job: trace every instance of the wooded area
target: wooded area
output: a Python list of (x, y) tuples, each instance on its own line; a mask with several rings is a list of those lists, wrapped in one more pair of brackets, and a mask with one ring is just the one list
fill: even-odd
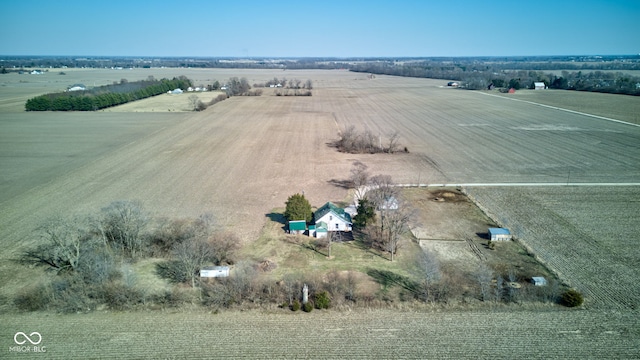
[(133, 82), (129, 82), (123, 79), (119, 83), (110, 85), (103, 86), (81, 91), (52, 93), (39, 96), (27, 100), (25, 107), (26, 111), (93, 111), (134, 101), (162, 94), (177, 88), (185, 89), (191, 86), (191, 81), (185, 77), (182, 76), (177, 78), (156, 80), (151, 77), (146, 80)]

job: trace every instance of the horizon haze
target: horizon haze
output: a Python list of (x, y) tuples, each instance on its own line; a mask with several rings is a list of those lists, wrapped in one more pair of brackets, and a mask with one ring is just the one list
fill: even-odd
[(212, 3), (202, 0), (194, 0), (187, 4), (163, 0), (154, 2), (134, 1), (88, 2), (73, 0), (62, 3), (33, 0), (5, 3), (0, 18), (0, 31), (7, 35), (0, 45), (0, 56), (57, 56), (234, 57), (446, 57), (494, 56), (611, 55), (634, 55), (640, 53), (640, 39), (637, 35), (637, 19), (640, 14), (640, 1), (606, 1), (598, 0), (553, 2), (548, 0), (515, 4), (504, 0), (485, 2), (463, 0), (453, 3), (446, 1), (348, 1), (299, 2), (291, 1), (263, 2), (259, 1)]

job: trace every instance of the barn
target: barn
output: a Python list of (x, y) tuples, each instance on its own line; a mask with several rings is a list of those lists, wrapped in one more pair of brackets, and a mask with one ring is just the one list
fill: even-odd
[(488, 229), (489, 239), (492, 241), (509, 241), (512, 239), (512, 235), (511, 235), (509, 230), (505, 228), (490, 228)]
[(228, 277), (230, 272), (230, 267), (228, 266), (208, 266), (201, 269), (200, 270), (200, 277), (205, 278), (209, 278)]

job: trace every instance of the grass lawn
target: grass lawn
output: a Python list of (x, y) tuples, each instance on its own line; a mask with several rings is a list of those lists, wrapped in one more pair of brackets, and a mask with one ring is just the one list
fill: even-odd
[(356, 271), (365, 274), (372, 269), (391, 272), (414, 279), (418, 273), (417, 262), (417, 257), (421, 252), (419, 245), (414, 241), (407, 238), (403, 240), (393, 262), (389, 261), (389, 254), (370, 249), (357, 239), (353, 241), (332, 243), (331, 259), (328, 258), (327, 248), (317, 248), (314, 243), (317, 239), (302, 235), (289, 235), (284, 232), (284, 219), (281, 209), (275, 209), (270, 215), (258, 240), (245, 246), (240, 253), (240, 258), (246, 258), (259, 262), (268, 260), (278, 265), (269, 275), (278, 280), (288, 273), (294, 273), (302, 275), (321, 275), (333, 271)]

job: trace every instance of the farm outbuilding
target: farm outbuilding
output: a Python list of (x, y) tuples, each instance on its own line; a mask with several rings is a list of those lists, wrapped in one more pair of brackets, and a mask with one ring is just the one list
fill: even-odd
[(293, 220), (289, 221), (288, 226), (289, 233), (294, 234), (302, 234), (307, 230), (306, 225), (306, 221), (304, 220)]
[(505, 228), (489, 228), (488, 231), (489, 237), (491, 241), (509, 241), (512, 239), (512, 235), (511, 235), (509, 230)]
[(546, 86), (544, 82), (534, 82), (534, 89), (537, 90), (546, 89)]
[(207, 278), (209, 278), (228, 277), (230, 273), (230, 267), (228, 266), (210, 266), (206, 267), (203, 267), (200, 271), (200, 277)]
[(547, 284), (547, 280), (543, 277), (532, 277), (532, 283), (536, 286), (546, 286)]

